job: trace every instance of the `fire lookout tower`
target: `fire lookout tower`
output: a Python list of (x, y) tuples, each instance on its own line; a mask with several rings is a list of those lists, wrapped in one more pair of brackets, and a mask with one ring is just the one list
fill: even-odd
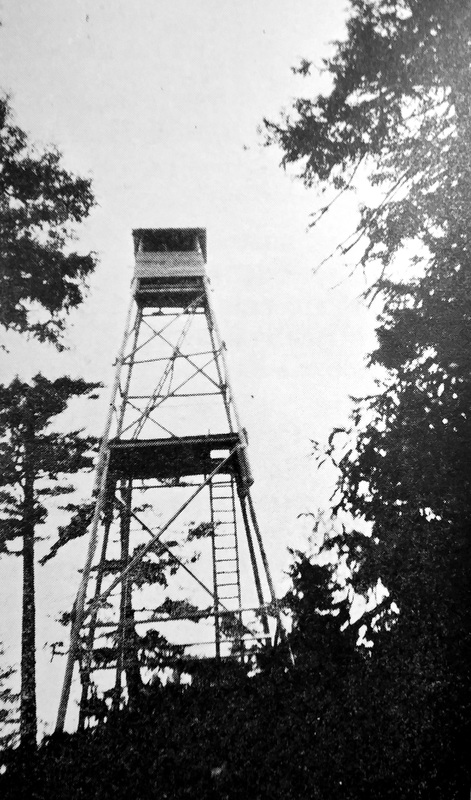
[(273, 584), (250, 492), (252, 480), (247, 453), (247, 435), (240, 423), (228, 374), (225, 351), (212, 308), (206, 265), (206, 231), (201, 228), (179, 229), (139, 229), (133, 231), (135, 262), (132, 297), (96, 470), (93, 517), (90, 522), (88, 552), (72, 616), (71, 639), (57, 725), (60, 730), (64, 725), (74, 669), (78, 665), (81, 683), (79, 728), (91, 720), (98, 687), (116, 708), (145, 682), (176, 668), (180, 674), (202, 659), (247, 661), (258, 648), (272, 645), (280, 629)]

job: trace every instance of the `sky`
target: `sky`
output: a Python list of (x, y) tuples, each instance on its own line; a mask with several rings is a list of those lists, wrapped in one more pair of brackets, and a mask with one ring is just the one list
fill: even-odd
[[(365, 367), (365, 357), (374, 346), (374, 315), (359, 297), (365, 286), (362, 275), (350, 276), (344, 264), (334, 259), (317, 273), (315, 268), (356, 225), (355, 198), (343, 201), (314, 229), (308, 229), (310, 216), (319, 206), (319, 196), (279, 167), (281, 153), (265, 146), (259, 129), (264, 117), (274, 120), (299, 95), (313, 96), (329, 86), (327, 78), (315, 69), (308, 82), (290, 70), (306, 57), (318, 66), (333, 49), (329, 43), (344, 36), (345, 0), (174, 0), (4, 0), (0, 4), (0, 87), (9, 94), (16, 121), (39, 146), (57, 145), (69, 170), (92, 178), (97, 204), (87, 222), (78, 230), (77, 249), (97, 251), (99, 263), (85, 304), (70, 317), (66, 352), (60, 355), (48, 346), (8, 337), (9, 353), (3, 353), (0, 380), (7, 383), (16, 373), (26, 380), (40, 370), (50, 378), (68, 374), (110, 384), (129, 302), (133, 262), (131, 230), (138, 227), (206, 227), (208, 239), (208, 267), (219, 326), (228, 348), (229, 367), (242, 422), (248, 431), (257, 512), (277, 587), (282, 593), (289, 563), (288, 547), (302, 547), (310, 530), (310, 518), (298, 516), (327, 507), (332, 475), (316, 472), (311, 440), (325, 440), (332, 428), (346, 423), (352, 404), (350, 398), (371, 391), (372, 379)], [(46, 643), (63, 637), (55, 617), (72, 605), (85, 552), (80, 542), (38, 572), (38, 708), (43, 730), (49, 730), (56, 711), (64, 659), (51, 659)], [(0, 636), (8, 663), (19, 665), (20, 561), (12, 559), (1, 565), (0, 599), (7, 610), (0, 622)], [(72, 409), (70, 423), (89, 425), (98, 435), (104, 426), (107, 391), (101, 401)]]

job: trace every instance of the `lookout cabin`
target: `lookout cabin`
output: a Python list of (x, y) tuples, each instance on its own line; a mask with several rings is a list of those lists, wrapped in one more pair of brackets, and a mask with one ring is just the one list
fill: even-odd
[(140, 306), (187, 305), (202, 291), (204, 286), (206, 255), (206, 231), (202, 228), (166, 228), (162, 229), (137, 229), (133, 231), (135, 262), (135, 298)]

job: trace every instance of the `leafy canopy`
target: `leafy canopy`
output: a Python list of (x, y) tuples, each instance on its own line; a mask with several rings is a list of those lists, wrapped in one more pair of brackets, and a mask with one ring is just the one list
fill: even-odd
[(42, 341), (50, 341), (59, 347), (66, 314), (81, 303), (84, 297), (85, 282), (94, 270), (96, 262), (94, 254), (81, 255), (68, 249), (73, 238), (75, 225), (87, 217), (94, 203), (90, 180), (74, 176), (62, 167), (60, 153), (53, 148), (40, 153), (30, 145), (26, 133), (13, 124), (8, 101), (0, 98), (0, 322), (5, 328), (32, 335)]

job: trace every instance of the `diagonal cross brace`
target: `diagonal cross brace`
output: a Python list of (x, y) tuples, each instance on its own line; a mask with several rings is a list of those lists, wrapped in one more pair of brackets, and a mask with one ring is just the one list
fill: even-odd
[(212, 383), (218, 388), (220, 389), (220, 386), (218, 384), (211, 376), (204, 372), (205, 367), (209, 365), (213, 360), (216, 360), (216, 356), (220, 353), (212, 351), (213, 358), (209, 361), (202, 367), (198, 367), (198, 366), (192, 359), (190, 355), (187, 355), (181, 352), (178, 342), (174, 347), (172, 343), (159, 333), (159, 338), (163, 340), (169, 347), (173, 348), (174, 353), (184, 358), (196, 370), (195, 375), (200, 372)]
[[(132, 568), (137, 565), (144, 555), (151, 550), (156, 541), (181, 512), (187, 503), (179, 509), (170, 522), (156, 533), (152, 535), (152, 531), (133, 511), (129, 511), (130, 515), (141, 525), (143, 529), (153, 537), (153, 541), (147, 544), (144, 552), (141, 551), (128, 566)], [(215, 595), (173, 551), (169, 546), (162, 542), (158, 542), (159, 546), (159, 552), (166, 552), (188, 573), (213, 600), (216, 600)], [(123, 580), (129, 572), (123, 571), (110, 588), (95, 600), (91, 607), (102, 602), (109, 596), (110, 591), (116, 587), (117, 583)], [(218, 597), (217, 601), (223, 612), (231, 614), (234, 613), (223, 604)], [(242, 623), (242, 627), (252, 636), (256, 636), (255, 632)], [(125, 503), (118, 497), (115, 499), (125, 508)], [(206, 482), (199, 487), (202, 489)]]
[(158, 336), (175, 321), (190, 310), (194, 305), (195, 307), (204, 297), (204, 293), (194, 300), (181, 312), (177, 314), (172, 314), (172, 319), (163, 326), (160, 331), (156, 331), (146, 320), (145, 316), (141, 316), (142, 321), (152, 332), (152, 336), (138, 346), (135, 345), (132, 350), (123, 357), (123, 363), (128, 363), (130, 359), (134, 357), (136, 353), (152, 341), (157, 336)]
[[(168, 432), (173, 436), (175, 436), (150, 415), (164, 402), (172, 397), (178, 396), (176, 393), (184, 386), (190, 382), (199, 373), (201, 373), (208, 377), (203, 371), (206, 367), (214, 361), (213, 355), (201, 368), (196, 368), (194, 373), (193, 373), (183, 381), (177, 385), (174, 389), (154, 403), (148, 411), (148, 407), (142, 412), (133, 404), (128, 399), (127, 403), (133, 408), (140, 413), (140, 417), (135, 419), (124, 428), (121, 433), (123, 434), (130, 430), (145, 417), (145, 419), (151, 421)], [(133, 432), (133, 438), (136, 438), (136, 432)]]
[[(95, 599), (83, 613), (81, 620), (81, 624), (93, 611), (97, 607), (102, 603), (116, 587), (134, 568), (153, 547), (160, 537), (170, 526), (199, 493), (212, 479), (230, 459), (240, 447), (238, 443), (230, 452), (226, 458), (221, 461), (203, 483), (199, 485), (190, 497), (183, 504), (167, 522), (167, 523), (154, 534), (145, 526), (151, 533), (151, 539), (143, 548), (128, 564), (125, 568), (99, 597)], [(144, 524), (138, 519), (140, 525)], [(134, 512), (131, 512), (135, 517)]]
[(177, 353), (186, 336), (191, 324), (191, 316), (189, 316), (180, 334), (177, 342), (175, 346), (171, 345), (160, 333), (156, 334), (168, 344), (169, 344), (173, 351), (166, 364), (163, 374), (160, 379), (157, 386), (152, 395), (149, 399), (146, 407), (137, 423), (133, 436), (134, 439), (139, 435), (149, 415), (155, 407), (154, 402), (154, 396), (162, 391), (166, 381), (169, 375), (173, 374), (174, 364), (173, 356)]
[[(238, 444), (229, 452), (227, 457), (220, 462), (212, 472), (190, 497), (157, 533), (152, 535), (151, 539), (139, 554), (132, 559), (124, 570), (112, 583), (108, 589), (92, 602), (85, 611), (82, 601), (74, 603), (75, 617), (72, 623), (71, 643), (68, 658), (68, 669), (62, 692), (56, 725), (56, 731), (62, 731), (64, 727), (74, 663), (78, 653), (79, 634), (85, 620), (108, 596), (114, 589), (142, 559), (179, 515), (222, 468), (242, 445)], [(82, 578), (81, 591), (83, 595), (85, 589), (85, 583)], [(89, 559), (92, 551), (90, 546)], [(96, 530), (94, 534), (96, 539)]]

